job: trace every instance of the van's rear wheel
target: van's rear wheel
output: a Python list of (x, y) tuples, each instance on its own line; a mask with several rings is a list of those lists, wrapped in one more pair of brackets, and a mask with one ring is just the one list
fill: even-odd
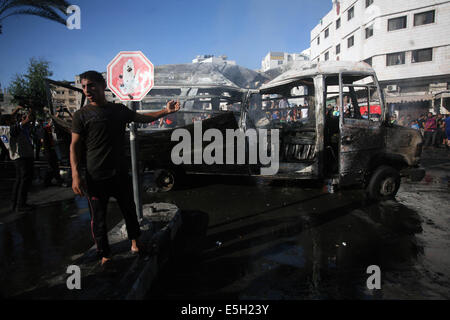
[(161, 191), (165, 192), (169, 191), (173, 189), (175, 185), (175, 172), (171, 170), (167, 169), (160, 169), (155, 172), (155, 181), (157, 186)]
[(379, 166), (372, 175), (368, 185), (367, 191), (370, 198), (376, 200), (380, 200), (392, 198), (396, 195), (400, 186), (400, 176), (399, 171), (389, 166)]

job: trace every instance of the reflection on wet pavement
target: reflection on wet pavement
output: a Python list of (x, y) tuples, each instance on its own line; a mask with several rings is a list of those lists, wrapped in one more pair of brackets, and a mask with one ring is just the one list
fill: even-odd
[[(68, 264), (94, 244), (90, 234), (90, 217), (86, 198), (77, 198), (74, 201), (66, 201), (46, 206), (40, 206), (34, 211), (21, 214), (10, 214), (1, 218), (0, 231), (0, 281), (1, 285), (0, 296), (10, 297), (38, 285), (41, 278), (51, 277), (52, 275), (65, 273)], [(108, 227), (114, 226), (120, 219), (115, 203), (111, 207), (111, 213), (108, 217)]]
[[(153, 194), (160, 200), (172, 201), (180, 207), (208, 213), (210, 222), (206, 236), (200, 242), (195, 232), (187, 230), (184, 238), (179, 242), (202, 244), (199, 255), (188, 254), (176, 259), (148, 294), (148, 299), (179, 299), (185, 297), (205, 299), (407, 299), (448, 298), (448, 273), (443, 276), (443, 283), (425, 285), (426, 278), (420, 265), (424, 252), (423, 243), (416, 237), (422, 233), (422, 219), (416, 211), (396, 201), (391, 200), (378, 203), (366, 203), (360, 191), (344, 190), (334, 194), (328, 194), (317, 188), (300, 188), (287, 184), (276, 185), (264, 183), (231, 182), (228, 178), (214, 184), (207, 183), (195, 189)], [(378, 265), (382, 270), (382, 290), (368, 290), (366, 283), (369, 275), (366, 268), (371, 265)]]
[[(225, 177), (189, 177), (189, 185), (168, 193), (149, 193), (144, 196), (144, 202), (172, 202), (182, 209), (183, 225), (173, 259), (148, 295), (150, 299), (216, 298), (263, 299), (450, 299), (450, 254), (450, 217), (444, 213), (449, 206), (448, 173), (450, 169), (446, 163), (438, 163), (427, 169), (427, 178), (418, 184), (404, 181), (395, 202), (366, 203), (361, 191), (350, 189), (328, 194), (324, 188), (297, 182), (269, 182), (265, 180)], [(90, 218), (85, 198), (77, 198), (40, 206), (33, 213), (0, 215), (0, 296), (9, 297), (33, 288), (44, 278), (65, 273), (67, 265), (93, 245), (90, 230)], [(369, 265), (380, 265), (382, 290), (369, 290), (366, 286)], [(111, 228), (122, 218), (115, 202), (111, 202), (107, 225)]]

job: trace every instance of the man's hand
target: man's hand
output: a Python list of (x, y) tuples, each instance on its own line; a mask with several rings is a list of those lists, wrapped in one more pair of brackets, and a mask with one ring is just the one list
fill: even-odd
[(177, 99), (177, 101), (172, 100), (168, 102), (166, 108), (166, 113), (169, 114), (176, 112), (180, 109), (180, 103)]
[(133, 120), (134, 122), (143, 123), (150, 123), (154, 121), (170, 114), (176, 112), (180, 109), (180, 103), (181, 102), (172, 100), (168, 102), (167, 103), (166, 108), (160, 110), (155, 112), (151, 112), (143, 114), (135, 113), (134, 119)]
[(80, 177), (75, 176), (73, 177), (72, 178), (72, 189), (76, 195), (83, 196), (85, 195), (84, 192), (86, 189), (84, 181), (79, 178)]
[(19, 105), (12, 111), (11, 115), (15, 115), (19, 110), (23, 109), (23, 107)]
[(28, 124), (26, 123), (34, 122), (35, 120), (35, 116), (33, 112), (33, 111), (30, 110), (27, 114), (23, 116), (21, 123), (23, 125)]

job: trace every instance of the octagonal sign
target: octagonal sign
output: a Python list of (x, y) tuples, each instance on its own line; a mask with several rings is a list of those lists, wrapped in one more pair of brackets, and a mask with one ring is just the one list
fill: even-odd
[(154, 66), (145, 56), (141, 51), (122, 51), (107, 65), (107, 87), (122, 101), (139, 101), (144, 98), (154, 85)]

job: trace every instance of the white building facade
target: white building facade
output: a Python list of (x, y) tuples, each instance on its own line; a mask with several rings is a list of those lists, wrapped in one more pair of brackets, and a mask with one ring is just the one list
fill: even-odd
[(228, 57), (224, 55), (223, 55), (216, 57), (213, 55), (197, 55), (196, 58), (192, 60), (192, 63), (226, 63), (232, 65), (236, 65), (236, 62), (232, 60), (228, 60)]
[(274, 52), (269, 52), (264, 58), (261, 63), (261, 71), (264, 72), (271, 69), (276, 68), (282, 65), (292, 61), (304, 61), (309, 60), (309, 56), (307, 55), (308, 49), (300, 53), (296, 53)]
[(16, 105), (12, 102), (13, 98), (13, 97), (6, 88), (2, 90), (0, 86), (0, 114), (10, 114), (14, 110), (17, 105)]
[(387, 103), (398, 105), (416, 103), (420, 103), (423, 108), (432, 106), (434, 99), (439, 93), (443, 104), (450, 79), (450, 1), (433, 0), (332, 0), (332, 9), (311, 32), (311, 61), (337, 60), (356, 61), (366, 61), (374, 68), (381, 83), (385, 90)]

